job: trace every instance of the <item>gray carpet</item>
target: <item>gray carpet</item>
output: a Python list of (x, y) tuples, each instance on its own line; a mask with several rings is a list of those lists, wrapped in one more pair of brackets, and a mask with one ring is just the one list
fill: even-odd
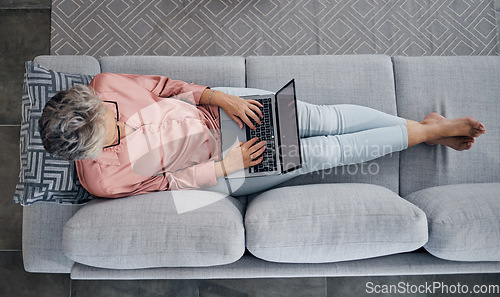
[(498, 45), (494, 1), (466, 0), (299, 0), (189, 0), (108, 0), (104, 1), (86, 0), (52, 0), (52, 22), (51, 55), (90, 55), (98, 58), (107, 55), (170, 55), (195, 56), (236, 55), (245, 56), (252, 55), (379, 54), (416, 56), (429, 55), (498, 55)]

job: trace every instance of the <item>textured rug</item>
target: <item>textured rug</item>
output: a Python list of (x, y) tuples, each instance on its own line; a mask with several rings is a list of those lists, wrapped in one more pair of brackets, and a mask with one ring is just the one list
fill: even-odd
[(498, 55), (498, 44), (494, 0), (371, 0), (191, 0), (52, 0), (51, 55), (90, 55), (96, 57), (111, 55), (176, 55), (180, 56), (253, 55), (376, 54), (417, 56), (428, 55)]

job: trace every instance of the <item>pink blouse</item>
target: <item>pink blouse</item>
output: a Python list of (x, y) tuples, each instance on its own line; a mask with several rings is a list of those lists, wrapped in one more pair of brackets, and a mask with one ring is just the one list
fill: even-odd
[[(156, 191), (186, 189), (196, 189), (214, 186), (217, 184), (214, 163), (221, 159), (220, 151), (219, 115), (217, 106), (199, 105), (201, 94), (207, 87), (187, 83), (160, 76), (152, 76), (108, 73), (101, 73), (94, 77), (89, 86), (97, 92), (102, 100), (117, 102), (120, 120), (133, 129), (127, 136), (122, 138), (118, 146), (106, 148), (96, 160), (87, 159), (75, 161), (78, 176), (83, 187), (96, 197), (116, 198)], [(115, 110), (113, 105), (109, 105)]]

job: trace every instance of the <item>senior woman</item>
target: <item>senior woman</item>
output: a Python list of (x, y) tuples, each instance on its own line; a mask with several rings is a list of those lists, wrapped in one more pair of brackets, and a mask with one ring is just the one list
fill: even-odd
[(223, 160), (220, 153), (219, 106), (241, 127), (245, 124), (254, 129), (251, 119), (260, 124), (261, 113), (259, 101), (247, 100), (202, 86), (158, 76), (105, 73), (101, 73), (94, 78), (88, 87), (81, 85), (59, 92), (47, 102), (39, 121), (40, 133), (44, 147), (51, 154), (75, 161), (77, 171), (80, 182), (95, 197), (115, 198), (162, 190), (205, 189), (224, 192), (235, 195), (243, 195), (264, 190), (298, 175), (322, 169), (368, 161), (424, 142), (429, 145), (445, 145), (457, 150), (469, 150), (475, 139), (486, 131), (480, 122), (470, 117), (448, 119), (432, 112), (421, 122), (404, 119), (369, 108), (355, 105), (314, 105), (299, 101), (297, 106), (303, 165), (301, 169), (281, 175), (249, 178), (245, 180), (231, 179), (223, 182), (226, 175), (260, 163), (266, 143), (255, 138), (244, 143), (240, 142), (234, 145)]

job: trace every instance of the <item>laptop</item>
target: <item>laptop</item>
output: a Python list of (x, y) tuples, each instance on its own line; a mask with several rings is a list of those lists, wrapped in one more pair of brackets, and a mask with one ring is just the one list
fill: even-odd
[(252, 130), (245, 124), (242, 129), (220, 108), (221, 145), (222, 155), (224, 159), (230, 148), (240, 141), (245, 142), (254, 137), (258, 137), (259, 141), (266, 140), (266, 148), (263, 154), (263, 160), (260, 164), (229, 174), (226, 178), (234, 178), (253, 177), (282, 174), (296, 170), (302, 167), (302, 161), (300, 147), (300, 140), (298, 126), (297, 107), (295, 87), (295, 83), (293, 79), (275, 94), (242, 96), (240, 98), (258, 100), (265, 107), (261, 108), (263, 115), (260, 126), (250, 118), (257, 130)]

